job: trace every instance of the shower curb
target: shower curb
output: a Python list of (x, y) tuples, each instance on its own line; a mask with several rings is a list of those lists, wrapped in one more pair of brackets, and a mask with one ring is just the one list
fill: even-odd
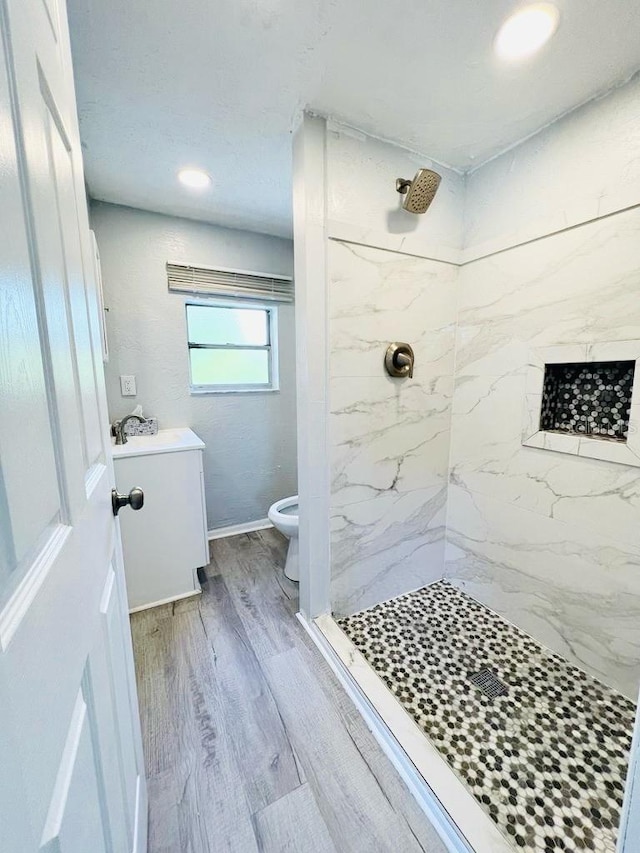
[(413, 764), (383, 720), (352, 676), (322, 631), (315, 622), (309, 621), (303, 613), (299, 612), (295, 615), (330, 667), (334, 674), (364, 720), (368, 728), (405, 783), (409, 791), (433, 826), (449, 853), (474, 853), (474, 849), (462, 834), (435, 794)]

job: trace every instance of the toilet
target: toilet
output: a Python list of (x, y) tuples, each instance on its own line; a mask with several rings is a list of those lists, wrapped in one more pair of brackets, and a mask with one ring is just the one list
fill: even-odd
[(299, 582), (298, 541), (298, 494), (275, 502), (269, 509), (268, 517), (273, 526), (289, 539), (288, 553), (284, 569), (284, 573), (290, 580)]

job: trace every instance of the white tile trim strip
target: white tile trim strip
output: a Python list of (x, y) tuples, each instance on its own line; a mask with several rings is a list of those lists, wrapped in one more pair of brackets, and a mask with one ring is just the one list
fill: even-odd
[[(330, 666), (365, 721), (368, 727), (451, 853), (513, 853), (513, 849), (493, 825), (472, 796), (457, 778), (407, 713), (402, 708), (364, 658), (329, 615), (320, 616), (313, 622), (308, 622), (301, 613), (298, 618)], [(468, 838), (473, 839), (473, 846), (469, 843)]]
[(327, 220), (327, 237), (333, 240), (376, 248), (457, 266), (461, 263), (461, 249), (445, 245), (430, 245), (427, 250), (424, 245), (424, 238), (412, 235), (392, 234), (378, 230), (368, 229), (336, 220)]
[(568, 222), (562, 217), (550, 225), (547, 217), (543, 222), (537, 223), (522, 234), (510, 236), (507, 240), (499, 239), (475, 246), (458, 249), (445, 245), (431, 246), (427, 252), (419, 239), (411, 236), (397, 235), (363, 228), (336, 220), (327, 220), (327, 238), (377, 248), (463, 267), (481, 260), (588, 225), (613, 216), (640, 208), (636, 193), (631, 198), (621, 197), (598, 213), (588, 214)]
[(558, 210), (553, 217), (546, 215), (541, 219), (533, 222), (520, 232), (473, 246), (465, 247), (460, 254), (460, 265), (462, 266), (535, 242), (623, 213), (636, 209), (640, 206), (638, 199), (640, 187), (633, 186), (620, 193), (599, 201), (594, 199), (591, 208), (583, 207), (579, 212)]
[(273, 526), (267, 517), (257, 520), (234, 525), (227, 526), (210, 530), (207, 533), (207, 538), (209, 541), (217, 539), (270, 528)]

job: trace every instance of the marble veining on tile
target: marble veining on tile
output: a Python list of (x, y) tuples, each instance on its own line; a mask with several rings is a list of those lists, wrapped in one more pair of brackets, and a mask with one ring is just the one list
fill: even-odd
[(640, 550), (602, 534), (595, 523), (590, 529), (539, 515), (521, 507), (517, 500), (503, 501), (468, 489), (456, 482), (451, 482), (448, 497), (446, 562), (448, 580), (533, 636), (543, 644), (635, 701), (640, 681), (640, 634), (638, 630)]
[[(635, 712), (635, 704), (537, 643), (531, 637), (444, 580), (339, 620), (340, 626), (463, 781), (514, 848), (537, 853), (586, 850), (614, 853)], [(486, 667), (506, 685), (507, 693), (489, 699), (469, 678)]]
[[(631, 409), (628, 442), (603, 441), (572, 435), (546, 433), (543, 447), (523, 446), (523, 412), (530, 411), (539, 418), (539, 406), (527, 405), (528, 398), (541, 395), (544, 365), (533, 387), (529, 370), (532, 351), (548, 350), (544, 362), (635, 360), (640, 336), (639, 210), (632, 210), (467, 264), (460, 271), (455, 386), (452, 410), (450, 482), (445, 576), (549, 647), (635, 700), (640, 679), (640, 634), (637, 629), (640, 600), (640, 470), (619, 460), (640, 435), (640, 418)], [(529, 436), (539, 430), (539, 420), (524, 427)], [(595, 443), (604, 458), (587, 458)], [(575, 442), (575, 456), (557, 444)]]
[[(456, 266), (334, 240), (329, 242), (330, 296), (330, 408), (332, 601), (335, 613), (349, 613), (442, 577), (444, 564), (444, 527), (452, 393)], [(389, 342), (408, 341), (415, 351), (415, 370), (413, 379), (391, 379), (384, 370), (383, 357)]]

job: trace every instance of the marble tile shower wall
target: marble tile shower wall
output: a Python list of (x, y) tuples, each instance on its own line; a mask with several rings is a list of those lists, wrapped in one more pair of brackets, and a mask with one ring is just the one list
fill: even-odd
[(447, 531), (446, 578), (560, 654), (635, 700), (640, 679), (640, 640), (637, 615), (640, 609), (640, 471), (629, 467), (521, 446), (521, 434), (528, 354), (531, 348), (578, 342), (591, 343), (640, 338), (640, 210), (635, 209), (467, 264), (460, 272)]
[[(330, 240), (328, 245), (330, 366), (331, 524), (332, 602), (334, 613), (344, 616), (441, 578), (444, 570), (445, 520), (453, 379), (457, 266), (379, 249)], [(413, 380), (392, 379), (383, 370), (383, 356), (388, 343), (395, 340), (411, 342), (415, 352), (416, 372)]]

